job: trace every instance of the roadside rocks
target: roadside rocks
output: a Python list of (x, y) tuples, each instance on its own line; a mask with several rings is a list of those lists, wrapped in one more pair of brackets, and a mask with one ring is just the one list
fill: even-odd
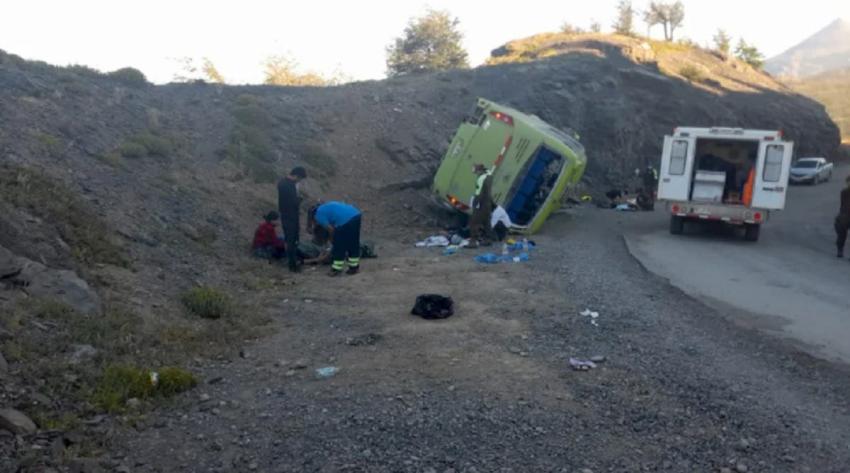
[(4, 283), (2, 288), (10, 289), (25, 288), (27, 295), (55, 300), (66, 304), (82, 314), (99, 315), (102, 311), (101, 300), (97, 293), (82, 279), (74, 271), (49, 268), (43, 264), (16, 255), (0, 246), (0, 279)]
[(68, 362), (73, 365), (89, 360), (93, 358), (98, 355), (98, 350), (92, 346), (85, 344), (80, 345), (73, 345), (72, 347), (73, 351), (69, 357)]
[(0, 280), (9, 279), (20, 273), (20, 272), (23, 267), (23, 263), (8, 250), (0, 246)]
[(0, 409), (0, 429), (7, 430), (15, 434), (30, 434), (36, 432), (37, 428), (33, 421), (23, 413), (15, 409), (7, 408), (9, 409)]

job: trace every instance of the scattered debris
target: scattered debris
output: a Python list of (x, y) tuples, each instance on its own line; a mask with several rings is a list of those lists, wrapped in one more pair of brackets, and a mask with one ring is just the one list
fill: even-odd
[(569, 363), (572, 368), (577, 371), (587, 371), (596, 368), (597, 364), (592, 361), (588, 360), (583, 360), (570, 357)]
[(516, 263), (528, 261), (530, 257), (528, 253), (523, 252), (515, 255), (506, 254), (508, 255), (497, 255), (493, 253), (487, 253), (475, 256), (474, 261), (485, 264), (511, 263)]
[(599, 317), (599, 313), (595, 311), (592, 311), (588, 309), (586, 309), (579, 314), (584, 317), (589, 317), (591, 320), (591, 324), (598, 327), (598, 323), (596, 319)]
[(592, 356), (589, 361), (599, 364), (599, 363), (603, 363), (607, 361), (607, 357), (600, 355), (596, 355), (598, 356)]
[(350, 337), (346, 340), (346, 344), (350, 346), (370, 346), (374, 345), (383, 339), (383, 336), (379, 334), (370, 333), (362, 335), (355, 337)]
[(327, 366), (329, 367), (324, 367), (316, 369), (316, 375), (318, 379), (326, 379), (334, 376), (338, 373), (340, 369), (334, 366)]
[(421, 241), (416, 243), (415, 246), (419, 248), (428, 247), (448, 247), (451, 243), (448, 238), (442, 235), (434, 235), (436, 236), (431, 236)]
[(417, 297), (414, 307), (411, 312), (412, 315), (417, 315), (429, 320), (448, 318), (454, 314), (454, 304), (452, 298), (435, 294), (425, 294)]

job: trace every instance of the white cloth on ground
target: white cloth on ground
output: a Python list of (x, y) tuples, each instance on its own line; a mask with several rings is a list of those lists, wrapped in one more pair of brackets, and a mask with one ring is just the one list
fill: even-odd
[(507, 228), (511, 228), (512, 224), (511, 220), (508, 214), (502, 206), (497, 206), (493, 211), (491, 217), (491, 227), (495, 227), (497, 223), (501, 221)]
[(450, 242), (449, 239), (444, 236), (440, 235), (434, 235), (436, 236), (431, 236), (422, 241), (416, 243), (415, 247), (444, 247), (449, 246)]

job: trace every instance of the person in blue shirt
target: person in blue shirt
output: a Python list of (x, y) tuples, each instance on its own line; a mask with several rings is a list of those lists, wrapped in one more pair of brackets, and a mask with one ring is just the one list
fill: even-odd
[(360, 258), (361, 211), (354, 206), (340, 202), (330, 201), (319, 205), (310, 211), (309, 225), (317, 237), (326, 231), (333, 243), (332, 250), (332, 266), (330, 276), (337, 276), (342, 273), (347, 261), (348, 268), (346, 273), (350, 275), (356, 274), (359, 270)]

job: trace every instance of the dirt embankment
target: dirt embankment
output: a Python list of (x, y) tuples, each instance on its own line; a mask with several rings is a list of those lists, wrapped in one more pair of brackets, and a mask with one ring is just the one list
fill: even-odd
[[(86, 402), (87, 380), (112, 361), (133, 362), (144, 353), (144, 363), (177, 364), (196, 353), (223, 355), (251, 333), (241, 321), (231, 321), (226, 331), (205, 321), (188, 320), (180, 303), (181, 294), (196, 284), (226, 288), (243, 314), (264, 315), (268, 303), (286, 293), (289, 281), (258, 272), (246, 255), (250, 235), (260, 216), (275, 205), (274, 181), (294, 164), (305, 164), (312, 178), (305, 185), (307, 196), (351, 200), (365, 210), (365, 233), (393, 239), (411, 238), (411, 232), (433, 225), (425, 186), (457, 125), (480, 95), (535, 114), (555, 125), (578, 130), (587, 149), (589, 165), (584, 185), (598, 191), (623, 183), (634, 167), (657, 161), (662, 136), (678, 125), (783, 128), (803, 154), (829, 154), (838, 144), (838, 131), (819, 104), (803, 97), (730, 72), (727, 79), (690, 81), (669, 72), (670, 57), (637, 56), (634, 47), (601, 37), (576, 37), (563, 54), (532, 61), (326, 88), (234, 87), (190, 83), (154, 87), (131, 73), (103, 75), (84, 68), (57, 68), (0, 52), (0, 245), (5, 248), (0, 303), (4, 316), (0, 339), (10, 375), (0, 374), (0, 395), (10, 406), (39, 416), (39, 429), (90, 429), (73, 417), (60, 422), (64, 410), (89, 421), (99, 408)], [(33, 300), (26, 284), (59, 294), (73, 286), (81, 308), (96, 307), (85, 324), (76, 324), (63, 307), (20, 305)], [(684, 50), (714, 68), (723, 68), (721, 61), (697, 50)], [(43, 277), (34, 285), (20, 279), (25, 266)], [(92, 353), (88, 345), (99, 355), (79, 360), (75, 353)]]

